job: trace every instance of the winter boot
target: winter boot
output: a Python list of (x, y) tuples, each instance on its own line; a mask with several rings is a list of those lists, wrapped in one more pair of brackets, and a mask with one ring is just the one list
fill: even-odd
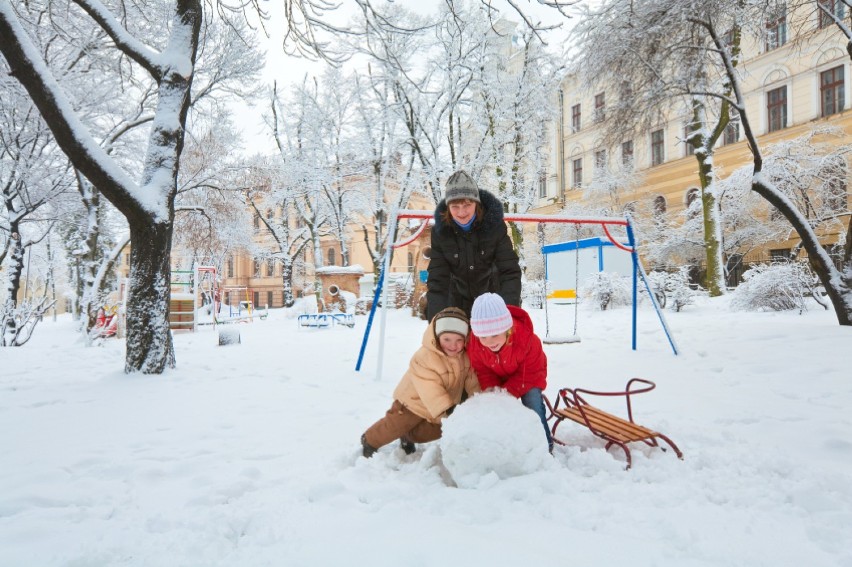
[(362, 449), (362, 453), (364, 457), (369, 458), (373, 456), (377, 449), (368, 444), (365, 434), (362, 434), (361, 439)]
[(400, 447), (402, 448), (406, 455), (410, 455), (416, 451), (416, 447), (415, 443), (410, 440), (406, 437), (400, 437)]

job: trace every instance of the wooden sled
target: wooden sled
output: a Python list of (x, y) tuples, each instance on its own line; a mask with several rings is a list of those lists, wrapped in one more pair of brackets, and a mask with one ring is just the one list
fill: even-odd
[[(671, 439), (664, 435), (636, 423), (633, 418), (631, 396), (637, 394), (649, 392), (656, 387), (653, 382), (639, 378), (633, 378), (628, 381), (624, 391), (612, 392), (599, 392), (578, 388), (564, 388), (559, 390), (558, 397), (555, 405), (551, 405), (548, 399), (543, 397), (549, 411), (548, 422), (553, 418), (552, 433), (555, 442), (564, 445), (564, 443), (556, 439), (556, 429), (566, 418), (588, 428), (592, 433), (606, 441), (605, 451), (615, 444), (625, 452), (627, 465), (626, 470), (631, 468), (632, 462), (629, 443), (641, 441), (650, 446), (667, 450), (657, 442), (660, 438), (672, 448), (679, 459), (683, 459), (683, 454)], [(626, 402), (627, 412), (627, 420), (602, 410), (590, 404), (584, 396), (623, 396)], [(634, 384), (644, 385), (634, 389)], [(564, 407), (559, 407), (560, 401), (564, 402)]]

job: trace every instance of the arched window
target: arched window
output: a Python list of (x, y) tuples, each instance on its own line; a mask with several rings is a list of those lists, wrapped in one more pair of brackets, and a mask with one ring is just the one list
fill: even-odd
[(848, 209), (848, 187), (847, 183), (848, 171), (846, 160), (841, 156), (836, 156), (832, 159), (827, 159), (820, 176), (824, 181), (824, 194), (823, 198), (825, 211), (830, 214), (846, 212)]
[[(688, 211), (692, 208), (694, 203), (698, 200), (700, 193), (698, 188), (692, 187), (686, 191), (684, 199), (685, 203), (685, 207)], [(688, 213), (691, 219), (695, 214), (697, 214), (696, 210), (693, 210)]]
[(415, 267), (414, 260), (414, 256), (413, 252), (409, 251), (407, 255), (408, 269), (409, 272), (413, 272)]
[(665, 215), (667, 211), (667, 204), (665, 196), (659, 195), (654, 198), (653, 203), (653, 212), (655, 217), (661, 217)]
[(328, 265), (333, 266), (331, 265), (336, 265), (336, 252), (334, 248), (329, 248), (328, 253), (328, 262), (327, 260)]

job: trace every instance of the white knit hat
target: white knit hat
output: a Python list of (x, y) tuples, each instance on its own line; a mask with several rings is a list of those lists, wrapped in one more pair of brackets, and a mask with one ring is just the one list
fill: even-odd
[(485, 293), (476, 298), (472, 307), (470, 323), (473, 334), (479, 337), (484, 337), (497, 335), (507, 331), (511, 328), (513, 324), (511, 314), (503, 299), (500, 295), (493, 293)]

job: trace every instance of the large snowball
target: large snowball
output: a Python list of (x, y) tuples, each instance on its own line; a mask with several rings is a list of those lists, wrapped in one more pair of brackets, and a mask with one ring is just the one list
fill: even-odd
[(489, 485), (494, 481), (528, 474), (553, 466), (554, 462), (549, 452), (543, 427), (537, 413), (523, 406), (520, 400), (504, 392), (489, 392), (476, 395), (457, 407), (453, 414), (443, 422), (440, 446), (443, 463), (458, 487), (463, 488), (473, 488)]

